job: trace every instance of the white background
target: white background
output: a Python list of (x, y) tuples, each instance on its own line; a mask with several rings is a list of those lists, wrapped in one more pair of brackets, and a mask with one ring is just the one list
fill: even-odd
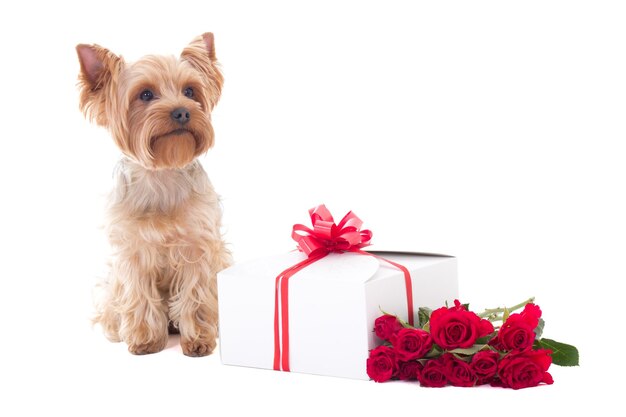
[[(603, 412), (617, 404), (610, 392), (623, 377), (623, 292), (617, 289), (625, 278), (625, 219), (626, 11), (623, 3), (603, 1), (316, 2), (76, 2), (4, 2), (0, 17), (0, 159), (1, 202), (0, 415), (233, 415), (237, 412), (283, 415), (441, 415), (527, 415), (532, 412)], [(238, 261), (292, 250), (291, 225), (308, 221), (307, 208), (324, 202), (338, 218), (353, 209), (374, 233), (375, 247), (448, 253), (458, 256), (462, 299), (478, 309), (517, 302), (533, 294), (545, 312), (545, 336), (577, 345), (581, 352), (581, 368), (552, 368), (555, 385), (515, 392), (501, 389), (427, 389), (404, 383), (384, 384), (223, 366), (218, 354), (198, 359), (184, 357), (174, 338), (165, 352), (143, 357), (130, 356), (123, 344), (111, 344), (89, 324), (92, 287), (104, 270), (107, 247), (102, 229), (103, 207), (118, 153), (107, 133), (84, 120), (78, 109), (75, 83), (79, 67), (74, 48), (77, 43), (99, 43), (131, 61), (147, 53), (177, 54), (194, 36), (212, 30), (226, 81), (222, 100), (213, 114), (217, 145), (201, 160), (223, 200), (225, 236)]]

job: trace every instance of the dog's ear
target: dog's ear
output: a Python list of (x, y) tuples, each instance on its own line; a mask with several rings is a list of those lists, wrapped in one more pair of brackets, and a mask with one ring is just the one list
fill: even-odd
[(205, 77), (209, 91), (209, 101), (212, 109), (217, 103), (220, 96), (223, 83), (223, 77), (219, 69), (215, 53), (214, 38), (213, 34), (209, 32), (195, 38), (181, 53), (181, 59), (190, 63), (194, 68), (202, 73)]
[(106, 110), (108, 97), (112, 97), (112, 91), (115, 86), (123, 64), (122, 58), (117, 56), (106, 49), (97, 45), (91, 45), (81, 44), (76, 47), (81, 69), (79, 76), (78, 84), (80, 91), (80, 108), (86, 117), (100, 125), (106, 127), (108, 123), (106, 114)]

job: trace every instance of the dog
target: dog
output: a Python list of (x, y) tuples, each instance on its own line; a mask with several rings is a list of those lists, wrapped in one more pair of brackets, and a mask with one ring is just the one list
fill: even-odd
[(139, 355), (158, 352), (166, 347), (169, 333), (174, 329), (180, 334), (180, 343), (184, 355), (197, 357), (210, 354), (216, 346), (218, 313), (217, 304), (216, 273), (230, 265), (232, 257), (221, 236), (221, 211), (219, 198), (197, 158), (208, 151), (214, 143), (214, 132), (211, 122), (211, 112), (220, 98), (223, 80), (215, 54), (213, 33), (204, 33), (185, 47), (179, 57), (149, 55), (131, 64), (99, 45), (80, 44), (76, 48), (80, 65), (78, 87), (80, 91), (79, 106), (86, 118), (109, 130), (123, 156), (115, 171), (115, 187), (110, 197), (106, 230), (114, 252), (109, 275), (101, 285), (101, 300), (97, 302), (94, 322), (100, 324), (109, 340), (126, 342), (129, 352)]

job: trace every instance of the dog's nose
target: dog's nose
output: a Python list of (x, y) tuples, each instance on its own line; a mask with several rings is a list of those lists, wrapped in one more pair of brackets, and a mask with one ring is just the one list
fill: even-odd
[(171, 118), (175, 121), (183, 125), (190, 121), (190, 113), (188, 109), (184, 108), (177, 108), (171, 112)]

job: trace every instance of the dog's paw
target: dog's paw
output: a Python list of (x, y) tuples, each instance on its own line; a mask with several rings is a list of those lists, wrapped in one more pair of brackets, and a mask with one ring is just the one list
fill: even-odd
[(164, 349), (167, 344), (162, 341), (157, 342), (141, 344), (129, 344), (128, 347), (129, 352), (136, 355), (143, 355), (155, 353), (160, 351)]
[(199, 357), (206, 356), (212, 353), (216, 346), (215, 341), (208, 342), (206, 341), (185, 341), (181, 340), (181, 345), (183, 352), (186, 356), (195, 357)]

